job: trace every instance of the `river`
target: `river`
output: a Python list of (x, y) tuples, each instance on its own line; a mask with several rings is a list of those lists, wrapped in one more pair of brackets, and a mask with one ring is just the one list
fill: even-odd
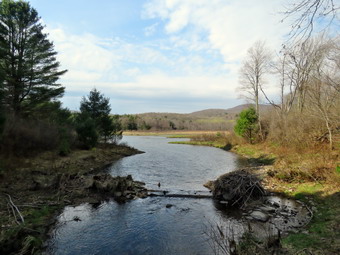
[[(212, 231), (216, 225), (222, 223), (226, 226), (236, 235), (242, 234), (243, 230), (242, 220), (236, 215), (226, 214), (212, 199), (150, 197), (143, 199), (139, 199), (120, 204), (113, 201), (105, 202), (98, 206), (93, 206), (86, 204), (75, 207), (66, 207), (63, 212), (58, 218), (58, 222), (47, 244), (47, 254), (116, 254), (121, 255), (158, 254), (214, 254), (214, 243), (210, 236)], [(202, 185), (209, 180), (215, 179), (220, 175), (234, 170), (239, 167), (245, 166), (246, 162), (235, 154), (211, 147), (207, 147), (173, 144), (167, 142), (176, 141), (183, 139), (170, 139), (162, 137), (147, 137), (129, 136), (123, 138), (123, 142), (146, 153), (124, 158), (116, 162), (106, 170), (114, 176), (123, 176), (131, 174), (135, 180), (146, 182), (147, 189), (159, 189), (177, 193), (193, 193), (198, 192), (209, 193)]]

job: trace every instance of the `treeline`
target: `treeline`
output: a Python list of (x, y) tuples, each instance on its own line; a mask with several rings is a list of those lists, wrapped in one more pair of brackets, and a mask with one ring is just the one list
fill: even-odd
[[(339, 148), (340, 126), (340, 37), (336, 36), (319, 35), (315, 37), (310, 37), (304, 40), (285, 47), (274, 58), (270, 51), (263, 42), (257, 42), (249, 49), (240, 72), (240, 87), (241, 93), (255, 104), (255, 109), (244, 111), (234, 130), (252, 142), (268, 140), (275, 143), (296, 148), (303, 148), (312, 147), (321, 143), (327, 143), (330, 149)], [(280, 98), (276, 101), (270, 97), (264, 80), (270, 76), (272, 80), (276, 78), (279, 94), (273, 97)], [(263, 114), (257, 106), (261, 100), (273, 106), (273, 111)]]
[(217, 115), (212, 113), (210, 116), (204, 116), (192, 114), (161, 113), (150, 113), (131, 115), (126, 115), (116, 116), (119, 118), (123, 130), (148, 130), (157, 131), (180, 130), (212, 130), (221, 131), (226, 130), (232, 128), (234, 124), (235, 114), (229, 114), (227, 112)]
[(0, 143), (0, 150), (2, 154), (24, 155), (45, 150), (55, 150), (61, 155), (67, 155), (73, 147), (91, 148), (99, 142), (115, 141), (121, 137), (120, 126), (109, 115), (110, 111), (109, 99), (104, 97), (100, 92), (94, 89), (88, 97), (84, 97), (80, 106), (80, 113), (71, 113), (68, 109), (64, 108), (59, 100), (64, 95), (65, 87), (58, 83), (59, 78), (68, 71), (60, 69), (60, 65), (56, 58), (57, 53), (54, 49), (53, 43), (48, 40), (47, 35), (43, 31), (43, 26), (36, 10), (27, 2), (23, 1), (3, 0), (0, 4)]

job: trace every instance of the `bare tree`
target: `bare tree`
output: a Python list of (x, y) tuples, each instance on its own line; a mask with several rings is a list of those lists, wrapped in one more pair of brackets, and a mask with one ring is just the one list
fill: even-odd
[[(264, 95), (268, 102), (275, 106), (279, 111), (283, 121), (285, 121), (287, 116), (292, 109), (298, 110), (296, 112), (301, 119), (312, 118), (320, 120), (324, 123), (324, 127), (320, 126), (317, 132), (322, 132), (318, 138), (324, 138), (328, 136), (331, 149), (333, 146), (333, 132), (340, 127), (340, 122), (339, 118), (340, 110), (340, 63), (339, 59), (340, 53), (340, 42), (339, 38), (333, 39), (326, 38), (325, 36), (319, 36), (314, 38), (310, 38), (302, 44), (298, 44), (294, 47), (284, 49), (279, 57), (275, 67), (275, 72), (279, 75), (280, 97), (280, 103), (276, 103), (268, 98), (263, 91)], [(325, 134), (325, 127), (327, 131)]]
[(263, 90), (263, 92), (268, 102), (281, 109), (282, 112), (287, 113), (291, 110), (294, 105), (296, 105), (301, 113), (304, 110), (306, 95), (311, 78), (315, 76), (315, 72), (327, 54), (325, 50), (326, 46), (323, 37), (318, 37), (316, 38), (310, 38), (302, 44), (297, 44), (290, 48), (286, 48), (282, 51), (276, 66), (276, 71), (279, 75), (280, 83), (281, 105), (276, 105), (268, 99)]
[(259, 108), (259, 101), (261, 89), (264, 83), (265, 83), (264, 78), (265, 75), (268, 71), (271, 58), (270, 51), (266, 47), (264, 41), (258, 41), (248, 50), (247, 55), (239, 72), (239, 80), (240, 84), (239, 89), (243, 97), (251, 101), (255, 104), (255, 109), (257, 114), (260, 115)]
[[(312, 82), (307, 94), (309, 101), (309, 105), (308, 109), (311, 115), (316, 117), (322, 120), (326, 126), (330, 149), (333, 149), (333, 131), (340, 127), (339, 115), (340, 111), (340, 93), (334, 89), (335, 88), (319, 79), (314, 79), (314, 81)], [(320, 140), (326, 135), (322, 134), (319, 138)]]
[[(263, 91), (264, 79), (265, 74), (268, 72), (271, 59), (271, 55), (270, 52), (263, 41), (258, 41), (248, 50), (247, 55), (239, 72), (239, 77), (240, 85), (239, 90), (241, 91), (241, 95), (255, 104), (255, 109), (258, 116), (260, 123), (260, 110), (259, 108), (260, 92)], [(260, 135), (262, 133), (261, 123), (259, 126), (260, 130)]]
[(339, 57), (339, 40), (329, 40), (320, 46), (320, 51), (323, 52), (321, 59), (316, 67), (314, 76), (309, 85), (307, 92), (307, 96), (310, 114), (322, 120), (327, 128), (328, 137), (330, 149), (333, 149), (333, 130), (340, 128), (340, 121), (339, 117), (340, 111), (340, 67), (338, 58), (334, 58), (334, 55)]
[(339, 1), (335, 0), (301, 0), (296, 3), (294, 3), (287, 7), (285, 12), (283, 12), (284, 16), (283, 21), (289, 18), (293, 18), (291, 31), (290, 34), (290, 39), (305, 40), (309, 38), (312, 34), (315, 29), (316, 24), (320, 25), (321, 30), (333, 25), (336, 27), (335, 30), (339, 28), (340, 24), (339, 21), (338, 12), (340, 9), (340, 5)]

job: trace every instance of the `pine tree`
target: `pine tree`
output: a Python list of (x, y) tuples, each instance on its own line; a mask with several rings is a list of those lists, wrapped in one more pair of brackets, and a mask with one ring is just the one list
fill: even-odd
[(47, 34), (43, 33), (43, 26), (40, 21), (37, 11), (31, 7), (29, 3), (24, 1), (4, 0), (0, 2), (0, 73), (4, 74), (3, 93), (3, 103), (6, 108), (13, 111), (17, 114), (29, 114), (36, 105), (47, 102), (62, 96), (64, 92), (64, 87), (57, 83), (60, 76), (64, 74), (67, 70), (58, 70), (60, 65), (56, 58), (57, 53), (54, 49), (53, 43), (47, 39)]
[(80, 108), (81, 114), (85, 114), (89, 116), (94, 122), (99, 136), (103, 139), (105, 144), (109, 140), (113, 140), (113, 142), (117, 142), (121, 137), (121, 126), (118, 119), (110, 117), (111, 108), (109, 102), (109, 98), (105, 98), (103, 94), (100, 93), (97, 89), (93, 89), (90, 93), (88, 97), (83, 97), (81, 103)]
[(258, 116), (254, 108), (250, 108), (246, 109), (241, 112), (238, 119), (237, 118), (236, 124), (234, 128), (235, 133), (245, 138), (247, 138), (250, 143), (254, 142), (253, 141), (255, 132), (256, 132), (258, 120)]

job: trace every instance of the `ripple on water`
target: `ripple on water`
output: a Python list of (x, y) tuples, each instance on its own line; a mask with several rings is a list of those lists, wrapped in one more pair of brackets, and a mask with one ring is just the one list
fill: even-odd
[[(118, 204), (114, 202), (106, 202), (97, 207), (86, 204), (75, 207), (66, 207), (58, 219), (58, 223), (54, 230), (51, 238), (47, 243), (47, 250), (49, 254), (120, 254), (158, 254), (202, 254), (206, 255), (214, 254), (207, 232), (211, 231), (211, 227), (223, 222), (226, 231), (236, 235), (241, 235), (244, 230), (244, 224), (240, 217), (240, 211), (234, 214), (221, 211), (212, 199), (199, 199), (156, 197), (147, 197), (149, 198), (135, 200), (122, 204)], [(244, 161), (234, 154), (216, 148), (169, 144), (170, 139), (159, 137), (125, 137), (124, 141), (130, 145), (141, 150), (146, 153), (121, 159), (111, 166), (108, 170), (112, 175), (126, 175), (131, 174), (135, 180), (143, 181), (149, 189), (159, 189), (158, 185), (160, 181), (162, 190), (190, 192), (206, 189), (201, 185), (210, 180), (215, 179), (222, 174), (232, 171), (239, 167), (245, 166)], [(73, 221), (76, 216), (81, 221)]]

